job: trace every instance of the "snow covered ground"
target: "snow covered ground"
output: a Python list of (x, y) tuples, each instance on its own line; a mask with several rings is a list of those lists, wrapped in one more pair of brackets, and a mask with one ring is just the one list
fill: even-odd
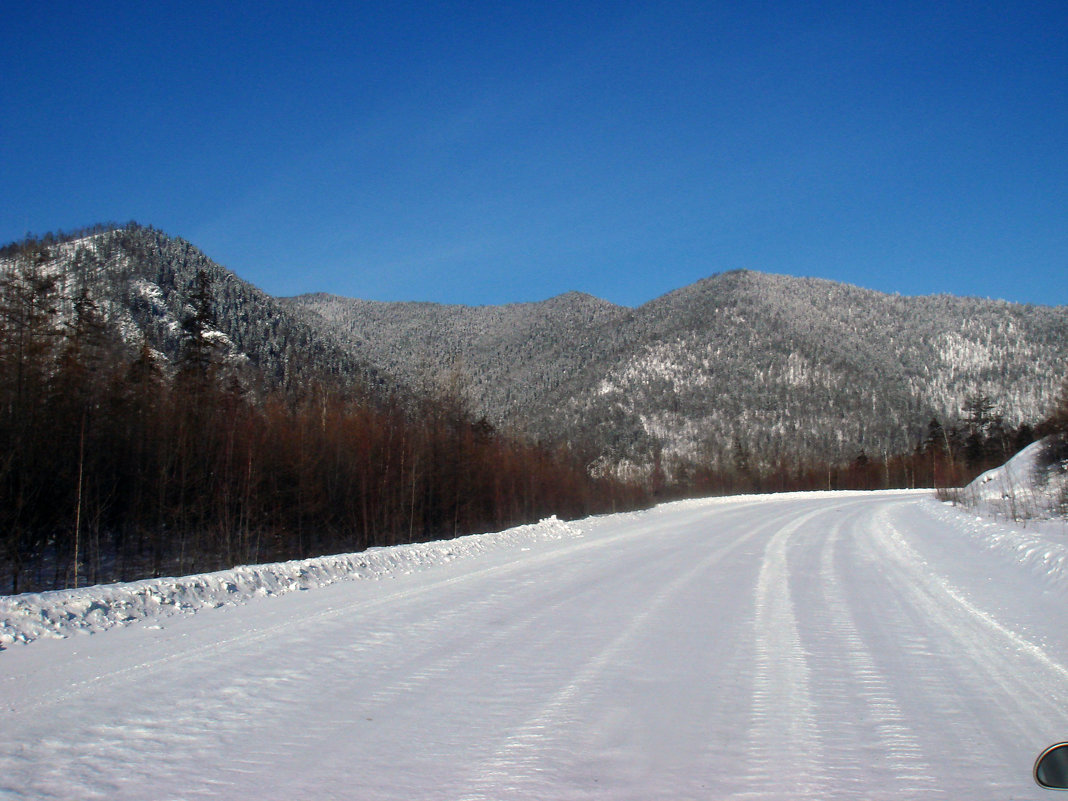
[(1032, 521), (1040, 525), (1047, 520), (1063, 524), (1065, 499), (1068, 494), (1068, 474), (1055, 467), (1042, 464), (1041, 455), (1047, 441), (1041, 440), (1023, 449), (1005, 464), (984, 473), (959, 492), (959, 501), (983, 514), (1009, 520)]
[[(1020, 799), (1049, 797), (1029, 778), (1033, 759), (1045, 745), (1068, 737), (1068, 538), (1055, 532), (984, 520), (917, 492), (820, 493), (684, 502), (648, 511), (410, 548), (431, 550), (379, 570), (368, 558), (393, 559), (389, 549), (355, 557), (352, 573), (381, 579), (325, 582), (279, 568), (242, 588), (226, 573), (177, 594), (205, 601), (122, 606), (123, 593), (171, 597), (152, 583), (5, 599), (0, 614), (13, 641), (0, 654), (0, 798), (127, 799), (668, 799), (919, 798)], [(252, 594), (306, 586), (315, 588), (256, 599)], [(35, 630), (25, 621), (42, 612), (50, 622)]]
[(213, 573), (86, 587), (78, 589), (0, 597), (0, 649), (13, 643), (26, 643), (41, 637), (61, 638), (74, 633), (97, 632), (136, 621), (244, 603), (252, 599), (325, 586), (341, 580), (380, 579), (504, 547), (512, 547), (534, 541), (578, 535), (578, 529), (554, 516), (537, 524), (520, 526), (502, 532), (386, 548), (373, 548), (363, 552), (269, 564), (245, 566)]

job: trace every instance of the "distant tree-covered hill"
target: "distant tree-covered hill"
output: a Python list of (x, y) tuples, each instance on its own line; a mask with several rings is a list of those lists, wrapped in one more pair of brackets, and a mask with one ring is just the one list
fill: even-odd
[(477, 412), (499, 425), (516, 426), (536, 436), (585, 443), (609, 462), (650, 466), (655, 458), (677, 459), (725, 467), (746, 459), (761, 462), (852, 459), (863, 451), (875, 456), (913, 448), (934, 417), (946, 423), (962, 418), (965, 401), (976, 394), (990, 398), (998, 418), (1010, 426), (1041, 418), (1047, 412), (1068, 361), (1068, 309), (951, 296), (901, 297), (822, 280), (738, 271), (710, 277), (630, 310), (575, 292), (538, 303), (485, 307), (446, 306), (422, 303), (381, 303), (312, 294), (282, 301), (382, 369), (414, 385), (451, 382), (460, 387)]
[(38, 247), (43, 268), (56, 274), (68, 314), (82, 285), (89, 287), (109, 324), (132, 349), (146, 345), (173, 370), (198, 301), (205, 308), (216, 344), (238, 376), (245, 365), (258, 382), (294, 389), (323, 376), (381, 398), (433, 397), (444, 393), (496, 427), (548, 444), (568, 443), (598, 467), (633, 466), (640, 474), (658, 464), (685, 463), (723, 470), (742, 464), (755, 467), (878, 458), (912, 449), (927, 433), (933, 418), (948, 426), (965, 418), (968, 399), (985, 398), (998, 425), (1011, 427), (1041, 419), (1048, 411), (1068, 363), (1068, 309), (953, 296), (901, 297), (828, 281), (740, 271), (715, 275), (632, 309), (583, 294), (570, 293), (541, 302), (478, 307), (424, 303), (384, 303), (319, 294), (274, 299), (211, 260), (190, 243), (141, 226), (127, 224), (10, 246), (0, 256), (0, 270), (19, 248)]

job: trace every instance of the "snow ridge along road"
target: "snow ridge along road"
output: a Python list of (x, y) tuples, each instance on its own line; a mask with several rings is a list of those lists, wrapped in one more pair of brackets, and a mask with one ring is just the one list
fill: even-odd
[(565, 538), (515, 537), (378, 581), (350, 581), (185, 615), (151, 618), (95, 635), (12, 645), (0, 654), (0, 798), (69, 799), (766, 799), (1045, 798), (1030, 779), (1031, 762), (1044, 746), (1068, 737), (1068, 584), (1062, 571), (1036, 572), (1035, 564), (1063, 564), (1068, 539), (978, 521), (916, 493), (819, 493), (696, 501), (574, 523)]

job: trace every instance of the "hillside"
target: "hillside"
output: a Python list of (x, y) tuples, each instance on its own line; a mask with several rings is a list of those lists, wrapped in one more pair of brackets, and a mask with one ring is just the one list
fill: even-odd
[(951, 296), (901, 297), (828, 281), (742, 271), (713, 276), (629, 310), (585, 295), (569, 294), (538, 303), (488, 307), (445, 306), (421, 303), (380, 303), (315, 294), (282, 301), (389, 373), (411, 382), (459, 386), (476, 411), (497, 424), (520, 427), (539, 437), (586, 443), (609, 458), (648, 464), (654, 452), (724, 466), (740, 458), (850, 459), (863, 450), (875, 454), (912, 449), (932, 417), (955, 421), (967, 396), (986, 394), (1009, 426), (1040, 418), (1047, 410), (1068, 359), (1068, 309)]
[(343, 298), (325, 293), (280, 300), (283, 305), (304, 314), (306, 320), (345, 343), (354, 352), (365, 353), (370, 361), (409, 385), (459, 389), (480, 414), (499, 423), (521, 424), (548, 394), (568, 385), (583, 371), (602, 362), (614, 344), (610, 333), (625, 323), (632, 311), (575, 291), (542, 302), (477, 307), (428, 303), (378, 302)]
[(1052, 456), (1054, 444), (1052, 437), (1031, 444), (1004, 464), (986, 471), (965, 487), (943, 493), (955, 502), (968, 507), (985, 516), (1015, 521), (1026, 521), (1033, 525), (1038, 521), (1060, 519), (1062, 533), (1068, 533), (1063, 527), (1068, 514), (1068, 463)]
[(33, 241), (8, 246), (0, 257), (0, 275), (11, 275), (32, 262), (45, 277), (53, 279), (59, 320), (69, 320), (79, 293), (86, 292), (111, 330), (132, 349), (147, 344), (164, 363), (175, 361), (183, 338), (182, 326), (192, 312), (199, 273), (208, 281), (209, 311), (214, 342), (235, 369), (247, 364), (256, 378), (278, 387), (316, 375), (330, 375), (346, 382), (357, 382), (373, 390), (382, 390), (390, 383), (351, 347), (343, 347), (322, 330), (307, 323), (275, 299), (212, 260), (188, 242), (133, 223), (69, 239)]

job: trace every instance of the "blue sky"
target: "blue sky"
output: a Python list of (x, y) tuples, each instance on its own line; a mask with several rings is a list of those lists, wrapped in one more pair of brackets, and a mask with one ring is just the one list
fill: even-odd
[(361, 298), (480, 304), (538, 300), (574, 289), (633, 306), (716, 272), (741, 268), (829, 278), (902, 294), (951, 293), (1068, 305), (1068, 3), (1059, 2), (623, 3), (552, 2), (436, 3), (100, 2), (7, 4), (0, 35), (0, 240), (130, 218), (188, 239), (217, 261), (276, 296), (323, 290)]

